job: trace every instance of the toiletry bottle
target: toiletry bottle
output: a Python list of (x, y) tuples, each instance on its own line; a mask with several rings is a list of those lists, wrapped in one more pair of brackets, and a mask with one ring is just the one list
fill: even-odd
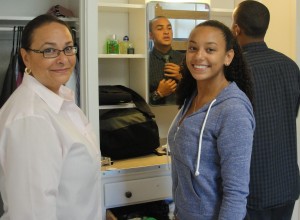
[(127, 50), (127, 54), (134, 54), (134, 50), (133, 43), (130, 42), (128, 47)]
[(123, 39), (124, 40), (120, 42), (119, 51), (120, 49), (120, 54), (127, 54), (127, 49), (129, 46), (129, 38), (128, 36), (124, 36)]
[(113, 34), (111, 38), (111, 39), (108, 40), (106, 46), (107, 44), (107, 54), (119, 54), (119, 45), (115, 34)]

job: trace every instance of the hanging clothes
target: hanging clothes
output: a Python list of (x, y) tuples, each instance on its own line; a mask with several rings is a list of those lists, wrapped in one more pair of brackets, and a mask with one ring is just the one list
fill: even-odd
[(21, 83), (23, 79), (24, 74), (25, 66), (23, 63), (20, 53), (21, 43), (22, 35), (24, 27), (20, 26), (19, 28), (18, 26), (18, 35), (17, 48), (15, 56), (16, 56), (16, 63), (15, 67), (16, 67), (15, 71), (16, 77), (16, 86), (18, 87)]
[(19, 51), (21, 44), (21, 42), (23, 27), (16, 27), (16, 25), (13, 29), (13, 43), (12, 50), (10, 56), (10, 60), (6, 73), (4, 80), (1, 94), (0, 99), (0, 108), (3, 106), (6, 101), (15, 90), (22, 80), (23, 73), (20, 73), (19, 68)]
[(77, 39), (77, 30), (74, 28), (72, 28), (73, 40), (74, 38), (75, 46), (78, 48), (76, 56), (76, 64), (74, 69), (76, 81), (76, 91), (75, 89), (76, 101), (77, 104), (80, 108), (81, 103), (80, 102), (80, 62), (79, 57), (80, 52), (79, 43), (78, 44), (79, 39)]

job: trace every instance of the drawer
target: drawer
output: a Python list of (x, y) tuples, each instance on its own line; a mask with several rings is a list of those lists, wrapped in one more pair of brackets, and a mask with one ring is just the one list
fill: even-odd
[(104, 201), (106, 207), (115, 207), (124, 205), (128, 204), (152, 200), (158, 200), (166, 198), (171, 198), (172, 194), (172, 182), (170, 176), (163, 176), (161, 177), (149, 178), (136, 180), (111, 183), (104, 184)]

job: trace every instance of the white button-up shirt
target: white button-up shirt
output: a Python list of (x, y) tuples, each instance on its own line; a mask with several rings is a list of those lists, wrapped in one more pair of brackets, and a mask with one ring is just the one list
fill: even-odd
[(74, 102), (74, 96), (72, 91), (64, 86), (60, 87), (60, 96), (54, 93), (42, 85), (32, 76), (24, 75), (23, 82), (0, 110), (0, 189), (4, 204), (5, 213), (0, 220), (100, 220), (100, 215), (100, 150), (97, 139), (81, 109)]

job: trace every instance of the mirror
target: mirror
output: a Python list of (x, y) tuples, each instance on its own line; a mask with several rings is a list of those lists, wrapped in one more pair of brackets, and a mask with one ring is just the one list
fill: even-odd
[(175, 93), (176, 88), (181, 76), (179, 72), (181, 63), (184, 58), (187, 44), (187, 39), (191, 30), (198, 24), (209, 19), (209, 15), (210, 9), (208, 3), (181, 3), (157, 1), (150, 1), (147, 5), (148, 47), (149, 57), (148, 61), (149, 104), (154, 106), (161, 105), (172, 105), (176, 104)]

